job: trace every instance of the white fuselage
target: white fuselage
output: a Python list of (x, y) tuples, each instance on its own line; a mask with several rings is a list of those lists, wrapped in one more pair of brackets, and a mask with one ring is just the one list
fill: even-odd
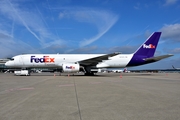
[(18, 55), (14, 57), (9, 61), (5, 63), (6, 66), (20, 68), (49, 68), (59, 68), (64, 72), (77, 72), (83, 69), (84, 70), (86, 75), (89, 75), (94, 74), (91, 70), (91, 69), (98, 68), (120, 68), (136, 66), (152, 63), (171, 56), (173, 55), (165, 55), (154, 57), (154, 54), (156, 50), (161, 33), (162, 32), (154, 32), (136, 51), (132, 54), (121, 54), (117, 53), (105, 54), (30, 54)]
[[(12, 58), (15, 60), (9, 61), (6, 64), (6, 66), (26, 68), (41, 67), (63, 67), (61, 66), (65, 63), (73, 63), (85, 60), (104, 55), (105, 54), (28, 54), (24, 55), (19, 55)], [(132, 58), (133, 54), (120, 54), (113, 57), (109, 57), (109, 59), (107, 60), (103, 60), (103, 61), (99, 63), (95, 66), (93, 67), (100, 68), (121, 68), (126, 67), (126, 66)]]

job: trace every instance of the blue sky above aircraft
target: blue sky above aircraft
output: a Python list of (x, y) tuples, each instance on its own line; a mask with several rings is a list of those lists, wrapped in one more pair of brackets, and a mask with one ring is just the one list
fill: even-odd
[(85, 1), (79, 0), (38, 0), (0, 0), (0, 58), (10, 57), (18, 54), (27, 53), (76, 53), (110, 53), (114, 52), (131, 53), (135, 51), (147, 38), (151, 34), (156, 31), (162, 32), (159, 44), (157, 48), (156, 55), (169, 54), (174, 54), (174, 56), (156, 63), (142, 66), (134, 69), (146, 69), (171, 68), (172, 65), (180, 67), (179, 60), (180, 62), (180, 19), (179, 15), (180, 7), (180, 0), (159, 0), (155, 1), (133, 0), (128, 1), (122, 0), (89, 0)]

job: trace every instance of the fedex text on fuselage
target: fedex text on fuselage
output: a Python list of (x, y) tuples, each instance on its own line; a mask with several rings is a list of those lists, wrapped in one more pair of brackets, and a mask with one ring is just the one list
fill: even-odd
[(48, 56), (44, 56), (41, 58), (39, 58), (35, 56), (31, 56), (30, 61), (31, 63), (35, 62), (36, 63), (54, 63), (55, 62), (55, 58), (52, 58)]

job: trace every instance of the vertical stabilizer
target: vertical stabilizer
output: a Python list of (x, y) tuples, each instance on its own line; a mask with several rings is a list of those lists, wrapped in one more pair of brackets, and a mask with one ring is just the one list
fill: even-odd
[[(130, 61), (127, 66), (136, 66), (146, 64), (151, 62), (149, 62), (145, 61), (145, 59), (150, 58), (152, 58), (153, 57), (157, 47), (158, 43), (161, 33), (162, 32), (154, 32), (140, 47), (135, 51), (137, 52), (134, 52), (132, 59)], [(154, 61), (150, 61), (152, 62)]]
[(137, 50), (134, 54), (134, 55), (138, 55), (145, 56), (148, 57), (146, 58), (153, 57), (157, 47), (159, 39), (161, 35), (161, 32), (154, 32)]

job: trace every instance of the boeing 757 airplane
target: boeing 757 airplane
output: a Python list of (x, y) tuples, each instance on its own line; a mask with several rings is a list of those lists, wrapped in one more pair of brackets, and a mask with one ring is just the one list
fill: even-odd
[(180, 70), (180, 68), (175, 68), (172, 64), (173, 69), (178, 70)]
[(120, 68), (136, 66), (142, 65), (150, 63), (155, 62), (168, 57), (172, 56), (174, 56), (170, 54), (159, 56), (154, 57), (155, 50), (156, 50), (161, 33), (162, 32), (154, 32), (134, 53), (130, 54), (122, 54), (118, 53), (106, 54), (28, 54), (18, 55), (14, 57), (9, 61), (4, 64), (9, 67), (24, 68), (28, 69), (35, 68), (56, 68), (61, 69), (63, 73), (64, 72), (71, 73), (80, 71), (80, 69), (85, 71), (85, 75), (94, 75), (94, 69), (105, 68)]

